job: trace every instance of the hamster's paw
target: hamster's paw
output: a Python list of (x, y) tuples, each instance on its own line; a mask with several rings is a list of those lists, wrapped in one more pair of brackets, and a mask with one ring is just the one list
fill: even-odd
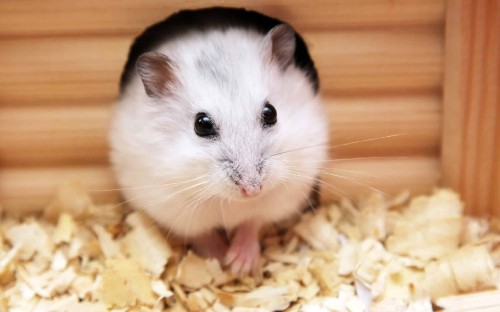
[(238, 228), (234, 237), (231, 243), (225, 259), (225, 264), (230, 267), (231, 271), (236, 274), (248, 274), (256, 265), (260, 257), (260, 245), (258, 239), (258, 232), (253, 226), (244, 224)]
[(228, 244), (215, 230), (211, 232), (192, 239), (193, 250), (199, 255), (206, 258), (214, 258), (218, 260), (222, 263), (224, 261), (228, 248)]

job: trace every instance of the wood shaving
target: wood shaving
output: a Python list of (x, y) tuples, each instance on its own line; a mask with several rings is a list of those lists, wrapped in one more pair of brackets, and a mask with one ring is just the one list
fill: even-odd
[(182, 259), (177, 268), (177, 273), (175, 279), (175, 281), (184, 286), (188, 288), (199, 289), (204, 286), (209, 284), (213, 281), (213, 277), (208, 268), (208, 264), (206, 260), (194, 254), (193, 252), (189, 251), (186, 256)]
[(102, 274), (102, 286), (104, 303), (110, 308), (116, 307), (123, 308), (136, 306), (151, 305), (155, 304), (155, 299), (152, 288), (151, 278), (137, 263), (132, 260), (126, 259), (111, 259), (106, 261), (106, 268)]
[(251, 276), (236, 276), (225, 270), (217, 260), (201, 258), (172, 239), (167, 240), (151, 220), (138, 212), (128, 212), (122, 207), (111, 205), (97, 206), (76, 182), (64, 184), (42, 217), (3, 217), (0, 226), (0, 311), (212, 311), (216, 312), (297, 311), (417, 311), (422, 312), (443, 309), (454, 311), (485, 311), (499, 305), (500, 221), (491, 222), (462, 216), (463, 207), (457, 195), (447, 190), (437, 190), (430, 196), (421, 196), (411, 199), (407, 192), (388, 200), (376, 193), (356, 203), (344, 199), (338, 204), (328, 205), (303, 214), (299, 220), (285, 222), (280, 226), (269, 226), (263, 233), (260, 265)]
[(497, 311), (500, 306), (500, 293), (499, 289), (494, 291), (490, 291), (475, 293), (452, 296), (447, 297), (437, 300), (436, 304), (440, 307), (445, 309), (449, 311), (465, 312), (466, 311), (470, 312), (481, 311), (485, 312), (490, 311)]
[(131, 231), (126, 234), (122, 240), (122, 248), (127, 255), (135, 260), (147, 271), (157, 278), (162, 274), (167, 263), (172, 253), (171, 248), (152, 222), (142, 214), (137, 212), (129, 214), (125, 222), (131, 227)]
[(52, 238), (54, 244), (70, 243), (76, 229), (76, 225), (74, 219), (70, 214), (66, 213), (61, 213), (59, 216), (58, 222), (54, 232)]
[(427, 261), (433, 259), (437, 259), (456, 249), (459, 245), (462, 231), (463, 216), (462, 215), (463, 208), (461, 203), (457, 194), (444, 190), (440, 190), (435, 192), (432, 197), (420, 196), (413, 199), (408, 207), (404, 212), (402, 216), (397, 219), (393, 232), (387, 240), (386, 245), (388, 250), (398, 254), (402, 254)]

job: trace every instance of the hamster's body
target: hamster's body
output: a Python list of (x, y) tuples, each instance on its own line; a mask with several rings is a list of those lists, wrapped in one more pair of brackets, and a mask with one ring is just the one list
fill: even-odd
[[(183, 11), (146, 30), (133, 45), (121, 80), (121, 95), (114, 112), (110, 136), (112, 149), (111, 158), (124, 195), (134, 208), (143, 210), (162, 226), (193, 243), (196, 250), (203, 255), (224, 258), (234, 271), (247, 272), (259, 256), (258, 231), (263, 224), (282, 220), (299, 211), (305, 205), (326, 154), (327, 132), (326, 118), (317, 93), (318, 85), (316, 72), (302, 39), (279, 21), (246, 10), (214, 8), (194, 11)], [(214, 232), (218, 227), (234, 233), (227, 253), (225, 242)]]

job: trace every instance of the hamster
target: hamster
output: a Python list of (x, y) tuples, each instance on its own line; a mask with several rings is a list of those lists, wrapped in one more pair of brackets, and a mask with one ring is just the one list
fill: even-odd
[[(120, 96), (115, 106), (110, 129), (111, 161), (125, 200), (133, 207), (146, 213), (168, 231), (184, 239), (202, 256), (218, 258), (235, 273), (249, 273), (260, 257), (259, 232), (263, 225), (283, 220), (299, 212), (306, 204), (327, 154), (328, 132), (327, 118), (318, 93), (318, 76), (303, 39), (288, 24), (253, 11), (229, 8), (210, 8), (181, 11), (145, 30), (133, 43), (121, 80)], [(224, 229), (230, 239), (220, 235), (220, 229)]]

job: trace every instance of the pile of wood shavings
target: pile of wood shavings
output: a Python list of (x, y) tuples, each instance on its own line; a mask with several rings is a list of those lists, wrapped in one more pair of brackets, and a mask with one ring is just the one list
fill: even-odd
[(499, 307), (500, 223), (463, 217), (461, 203), (457, 195), (447, 190), (438, 190), (431, 196), (416, 197), (410, 201), (405, 193), (389, 201), (375, 194), (356, 204), (344, 199), (340, 204), (320, 208), (284, 225), (271, 227), (264, 231), (261, 263), (252, 276), (238, 277), (224, 271), (216, 260), (202, 259), (172, 240), (166, 241), (164, 236), (150, 220), (136, 212), (127, 212), (118, 206), (95, 206), (88, 195), (73, 182), (61, 188), (54, 201), (46, 208), (44, 216), (19, 219), (4, 217), (0, 224), (0, 311), (240, 311), (431, 311), (444, 308), (455, 311), (488, 311), (487, 307)]

